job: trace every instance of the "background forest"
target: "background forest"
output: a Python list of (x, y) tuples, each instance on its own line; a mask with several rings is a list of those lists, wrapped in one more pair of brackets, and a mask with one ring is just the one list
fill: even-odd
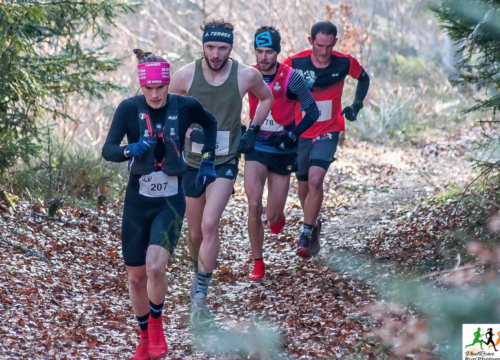
[[(38, 48), (35, 59), (39, 60), (44, 52), (53, 56), (51, 67), (41, 68), (38, 63), (35, 70), (41, 74), (36, 86), (18, 94), (29, 99), (21, 100), (16, 107), (29, 119), (20, 118), (21, 131), (3, 128), (0, 136), (17, 139), (10, 147), (2, 147), (3, 159), (2, 171), (8, 170), (9, 191), (23, 195), (28, 187), (35, 196), (84, 198), (97, 193), (99, 186), (110, 185), (119, 168), (101, 162), (99, 154), (115, 108), (123, 98), (136, 94), (139, 90), (135, 75), (136, 63), (132, 50), (137, 47), (167, 56), (174, 71), (202, 55), (199, 26), (206, 17), (222, 17), (233, 20), (237, 28), (233, 57), (250, 65), (254, 60), (252, 37), (256, 27), (265, 24), (274, 24), (282, 31), (283, 43), (281, 59), (308, 47), (307, 36), (314, 21), (327, 18), (337, 24), (340, 32), (338, 50), (351, 53), (358, 58), (374, 80), (360, 120), (350, 126), (347, 133), (350, 138), (379, 142), (392, 141), (398, 142), (412, 140), (424, 129), (447, 129), (464, 120), (459, 112), (471, 105), (472, 90), (459, 91), (451, 86), (447, 76), (454, 76), (457, 46), (439, 29), (438, 20), (429, 10), (430, 1), (370, 1), (356, 0), (349, 2), (316, 1), (306, 7), (301, 1), (201, 1), (145, 1), (135, 4), (107, 2), (107, 9), (73, 9), (69, 27), (56, 23), (60, 28), (48, 37), (31, 34)], [(12, 167), (18, 157), (28, 158), (40, 144), (45, 144), (36, 165)], [(56, 163), (58, 170), (66, 174), (50, 184), (43, 184)], [(350, 82), (344, 98), (347, 105), (352, 96), (354, 83)], [(52, 16), (67, 12), (66, 5), (55, 5)], [(31, 80), (25, 79), (14, 85), (24, 88)], [(76, 164), (90, 167), (85, 172), (74, 169)], [(19, 73), (29, 70), (29, 66), (19, 66)], [(80, 171), (73, 177), (64, 168), (72, 168), (71, 172)], [(30, 104), (31, 96), (38, 101), (35, 107)], [(109, 187), (120, 191), (120, 182)], [(29, 37), (20, 38), (21, 42), (29, 44)], [(68, 72), (67, 78), (61, 77), (61, 72)], [(248, 121), (247, 108), (243, 116)], [(43, 82), (50, 78), (50, 85)]]
[[(284, 235), (275, 236), (266, 231), (265, 251), (274, 263), (268, 279), (259, 285), (245, 282), (251, 262), (246, 231), (247, 204), (240, 175), (221, 225), (223, 244), (214, 282), (218, 300), (210, 305), (221, 324), (207, 332), (189, 328), (188, 276), (190, 269), (185, 244), (182, 240), (167, 272), (172, 282), (165, 306), (171, 359), (239, 358), (366, 359), (458, 359), (462, 352), (462, 323), (499, 323), (500, 215), (499, 167), (500, 49), (500, 0), (318, 0), (312, 1), (286, 0), (4, 1), (0, 0), (0, 236), (2, 273), (0, 277), (0, 358), (16, 359), (20, 357), (69, 359), (130, 357), (137, 339), (134, 319), (126, 293), (127, 285), (121, 257), (120, 234), (122, 203), (128, 175), (124, 164), (110, 164), (101, 159), (101, 150), (116, 107), (125, 98), (139, 93), (134, 48), (152, 51), (169, 59), (173, 72), (202, 55), (200, 24), (207, 18), (224, 18), (236, 24), (233, 57), (247, 64), (254, 64), (253, 33), (262, 23), (276, 26), (282, 34), (282, 58), (309, 47), (307, 37), (314, 21), (329, 19), (340, 29), (337, 50), (353, 54), (371, 76), (370, 91), (357, 121), (346, 124), (345, 141), (325, 180), (323, 245), (321, 257), (299, 264), (292, 255), (302, 216), (293, 178), (286, 209), (288, 223)], [(342, 98), (344, 107), (352, 102), (356, 81), (349, 79)], [(243, 120), (248, 123), (248, 108), (244, 107)]]

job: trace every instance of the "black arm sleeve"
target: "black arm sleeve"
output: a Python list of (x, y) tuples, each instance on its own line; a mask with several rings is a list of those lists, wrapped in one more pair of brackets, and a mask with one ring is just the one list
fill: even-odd
[(370, 78), (364, 69), (358, 79), (358, 82), (356, 90), (355, 97), (354, 101), (359, 101), (362, 103), (366, 96), (367, 95), (370, 83)]
[(133, 103), (127, 101), (123, 101), (116, 110), (104, 145), (102, 151), (102, 155), (105, 160), (113, 162), (123, 162), (129, 160), (124, 154), (124, 150), (127, 146), (120, 146), (121, 143), (127, 132), (130, 114), (134, 113)]
[(203, 128), (204, 140), (204, 145), (202, 153), (209, 152), (215, 153), (216, 140), (217, 136), (217, 122), (214, 116), (208, 111), (195, 99), (191, 97), (192, 103), (190, 107), (190, 113), (188, 122), (189, 126), (195, 123), (199, 124)]
[(299, 136), (312, 126), (316, 121), (319, 117), (319, 111), (317, 105), (312, 96), (303, 77), (295, 70), (291, 75), (289, 81), (287, 91), (287, 97), (290, 92), (297, 98), (306, 114), (292, 132), (297, 136)]

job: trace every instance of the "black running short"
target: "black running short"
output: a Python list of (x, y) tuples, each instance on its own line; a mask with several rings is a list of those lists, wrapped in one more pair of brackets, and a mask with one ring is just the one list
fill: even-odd
[(179, 239), (186, 207), (185, 197), (182, 191), (178, 194), (170, 197), (162, 198), (148, 198), (132, 190), (128, 190), (125, 197), (122, 226), (122, 252), (126, 266), (140, 266), (145, 265), (147, 249), (151, 245), (156, 245), (164, 247), (171, 255), (177, 245)]
[(255, 150), (249, 154), (245, 154), (245, 161), (256, 161), (262, 164), (267, 166), (268, 171), (275, 173), (279, 175), (289, 175), (293, 172), (297, 170), (297, 153), (283, 154), (266, 152)]
[[(204, 194), (206, 190), (206, 186), (200, 187), (196, 187), (196, 180), (198, 173), (199, 169), (194, 167), (188, 166), (186, 171), (183, 176), (182, 185), (186, 196), (188, 197), (197, 198)], [(237, 179), (238, 171), (238, 163), (234, 164), (223, 164), (215, 166), (217, 178), (225, 178), (231, 180)]]
[(309, 169), (312, 166), (317, 166), (327, 170), (332, 162), (335, 160), (334, 155), (337, 149), (339, 138), (339, 132), (329, 132), (312, 139), (299, 137), (297, 164), (298, 166), (296, 174), (298, 181), (307, 181)]

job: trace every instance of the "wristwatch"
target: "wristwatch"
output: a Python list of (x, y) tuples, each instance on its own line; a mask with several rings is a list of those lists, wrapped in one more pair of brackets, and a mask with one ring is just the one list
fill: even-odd
[(204, 152), (202, 156), (202, 159), (206, 159), (212, 161), (216, 160), (215, 159), (215, 156), (213, 152), (209, 151), (205, 152)]

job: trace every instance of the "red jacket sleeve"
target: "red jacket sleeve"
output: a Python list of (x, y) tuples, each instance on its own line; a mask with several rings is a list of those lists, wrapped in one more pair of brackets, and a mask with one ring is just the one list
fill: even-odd
[(354, 78), (357, 79), (358, 79), (361, 74), (363, 70), (363, 68), (358, 61), (358, 60), (353, 57), (349, 55), (348, 55), (350, 62), (349, 75)]

